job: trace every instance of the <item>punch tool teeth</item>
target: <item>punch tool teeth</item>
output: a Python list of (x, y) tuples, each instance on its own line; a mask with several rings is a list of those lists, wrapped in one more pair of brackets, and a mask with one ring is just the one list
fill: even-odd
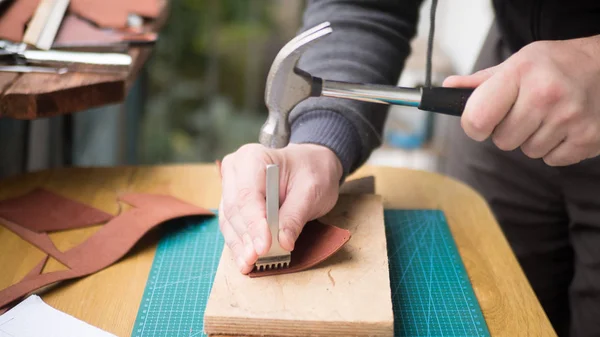
[(279, 169), (278, 165), (267, 165), (266, 172), (266, 213), (267, 223), (269, 227), (272, 240), (270, 250), (264, 255), (259, 257), (254, 267), (258, 271), (266, 271), (279, 269), (289, 267), (291, 260), (291, 254), (280, 246), (278, 238), (279, 236)]
[(288, 267), (290, 262), (290, 256), (289, 254), (282, 256), (265, 257), (260, 260), (256, 262), (255, 266), (257, 271), (265, 271), (279, 269)]

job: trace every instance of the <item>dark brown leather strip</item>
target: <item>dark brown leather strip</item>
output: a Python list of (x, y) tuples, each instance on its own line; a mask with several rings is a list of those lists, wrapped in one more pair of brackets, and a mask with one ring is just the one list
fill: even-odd
[[(196, 215), (215, 216), (209, 210), (186, 203), (171, 196), (133, 193), (120, 196), (119, 199), (136, 207), (115, 217), (107, 223), (93, 235), (81, 244), (63, 253), (62, 258), (71, 269), (43, 274), (33, 275), (33, 272), (21, 281), (0, 291), (0, 308), (1, 308), (33, 291), (56, 282), (92, 274), (109, 266), (123, 257), (143, 235), (158, 225), (170, 219)], [(69, 216), (68, 212), (74, 208), (67, 208), (56, 212), (65, 212), (64, 216)], [(26, 231), (25, 238), (29, 235), (46, 235)], [(47, 193), (45, 198), (56, 198)]]
[(32, 231), (40, 233), (79, 228), (101, 224), (111, 219), (112, 215), (95, 208), (59, 195), (43, 189), (37, 188), (24, 195), (6, 200), (0, 201), (0, 217), (8, 220)]
[(284, 274), (297, 272), (305, 270), (317, 265), (328, 258), (336, 252), (350, 239), (351, 235), (349, 231), (338, 227), (322, 223), (316, 220), (307, 223), (298, 238), (291, 256), (290, 267), (264, 271), (253, 271), (249, 273), (249, 277), (259, 277)]

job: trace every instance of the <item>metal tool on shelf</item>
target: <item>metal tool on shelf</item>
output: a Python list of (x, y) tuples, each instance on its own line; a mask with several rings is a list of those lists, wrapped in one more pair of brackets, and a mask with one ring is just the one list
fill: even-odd
[(70, 71), (79, 72), (94, 72), (107, 73), (128, 71), (132, 63), (132, 56), (122, 53), (99, 53), (49, 50), (30, 50), (25, 43), (14, 43), (7, 41), (0, 41), (0, 65), (26, 65), (42, 67), (59, 68), (66, 68)]
[(28, 73), (37, 73), (58, 74), (60, 75), (68, 73), (68, 69), (66, 68), (41, 67), (31, 66), (13, 65), (3, 66), (0, 65), (0, 72)]

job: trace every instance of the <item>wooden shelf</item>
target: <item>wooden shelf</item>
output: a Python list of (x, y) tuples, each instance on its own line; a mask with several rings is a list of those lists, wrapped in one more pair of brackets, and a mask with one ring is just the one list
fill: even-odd
[[(128, 53), (133, 57), (133, 63), (129, 71), (117, 74), (69, 73), (61, 75), (55, 74), (29, 73), (0, 73), (0, 118), (10, 118), (28, 120), (66, 114), (104, 105), (123, 102), (129, 89), (152, 52), (152, 47), (136, 47), (130, 49)], [(168, 15), (168, 2), (158, 19), (149, 24), (152, 31), (157, 32), (163, 25)]]

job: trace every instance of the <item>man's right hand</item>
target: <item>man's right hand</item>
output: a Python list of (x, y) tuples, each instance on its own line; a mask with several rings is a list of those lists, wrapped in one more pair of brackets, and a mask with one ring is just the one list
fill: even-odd
[(297, 238), (307, 222), (322, 216), (329, 212), (337, 202), (339, 183), (342, 173), (342, 165), (334, 152), (324, 146), (309, 144), (291, 144), (282, 149), (269, 149), (257, 143), (243, 146), (235, 152), (226, 156), (221, 164), (222, 188), (222, 196), (219, 208), (219, 224), (226, 243), (233, 253), (241, 272), (247, 274), (252, 270), (258, 256), (268, 252), (272, 242), (266, 219), (265, 192), (266, 165), (277, 163), (280, 167), (280, 223), (279, 240), (282, 248), (288, 251), (292, 251)]

